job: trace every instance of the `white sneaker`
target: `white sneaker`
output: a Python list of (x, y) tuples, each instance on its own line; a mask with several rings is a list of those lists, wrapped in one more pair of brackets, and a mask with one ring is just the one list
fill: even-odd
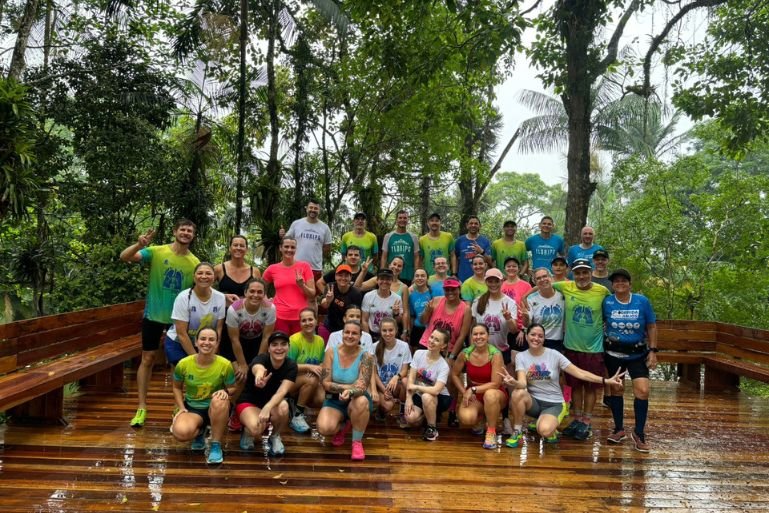
[(294, 416), (291, 420), (289, 424), (292, 430), (298, 433), (305, 433), (309, 431), (310, 427), (305, 418), (304, 414), (299, 413)]
[(507, 436), (511, 436), (512, 435), (514, 430), (513, 429), (511, 422), (509, 418), (504, 418), (503, 421), (503, 435)]
[(269, 451), (270, 455), (275, 456), (281, 456), (285, 454), (285, 447), (279, 434), (274, 434), (269, 437), (270, 450)]

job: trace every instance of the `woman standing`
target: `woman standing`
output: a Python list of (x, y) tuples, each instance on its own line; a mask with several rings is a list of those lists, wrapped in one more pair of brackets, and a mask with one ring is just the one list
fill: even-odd
[(562, 408), (563, 397), (559, 383), (560, 372), (565, 372), (584, 381), (621, 386), (623, 374), (618, 371), (610, 378), (604, 378), (581, 369), (570, 362), (567, 358), (557, 351), (544, 347), (545, 335), (544, 327), (539, 324), (532, 324), (529, 328), (527, 337), (529, 349), (516, 355), (515, 378), (503, 369), (500, 373), (506, 385), (512, 388), (510, 403), (514, 418), (513, 435), (506, 440), (506, 446), (513, 448), (519, 447), (523, 442), (523, 434), (522, 430), (524, 414), (536, 419), (536, 428), (539, 435), (548, 443), (554, 443), (558, 441), (557, 429)]
[(193, 287), (184, 290), (176, 297), (171, 317), (175, 321), (167, 333), (165, 341), (165, 350), (167, 361), (172, 365), (176, 365), (184, 356), (196, 354), (196, 339), (199, 332), (205, 328), (213, 328), (217, 334), (217, 343), (221, 335), (226, 309), (226, 300), (224, 294), (212, 288), (214, 280), (214, 272), (212, 264), (205, 262), (200, 262), (195, 268), (193, 279), (194, 283)]
[[(484, 434), (483, 422), (485, 417), (486, 433), (483, 445), (484, 449), (495, 449), (497, 445), (496, 425), (501, 409), (507, 405), (508, 395), (502, 384), (501, 372), (504, 367), (501, 353), (497, 348), (489, 344), (489, 332), (485, 325), (476, 323), (471, 332), (472, 345), (461, 352), (452, 369), (452, 379), (456, 388), (462, 396), (457, 414), (461, 424), (474, 426), (472, 430), (474, 434)], [(461, 377), (462, 369), (466, 369), (468, 386), (466, 388)]]
[(476, 255), (472, 260), (472, 265), (473, 275), (463, 282), (461, 288), (461, 297), (469, 306), (476, 299), (488, 290), (485, 281), (485, 274), (487, 267), (486, 259), (481, 255)]
[(218, 334), (213, 328), (203, 328), (197, 335), (198, 352), (182, 358), (174, 368), (173, 379), (174, 402), (178, 411), (174, 416), (171, 427), (171, 434), (179, 441), (186, 442), (192, 440), (191, 450), (200, 451), (206, 449), (205, 432), (207, 426), (211, 424), (211, 442), (207, 459), (207, 464), (216, 464), (224, 462), (221, 441), (224, 434), (229, 410), (229, 397), (234, 390), (235, 376), (230, 362), (216, 354), (218, 346)]
[(361, 347), (360, 340), (362, 331), (360, 323), (349, 321), (344, 324), (342, 345), (326, 352), (324, 359), (322, 384), (326, 392), (326, 398), (318, 415), (317, 424), (319, 433), (325, 436), (333, 436), (332, 445), (339, 447), (344, 444), (346, 433), (352, 429), (352, 443), (351, 460), (364, 460), (365, 456), (362, 440), (373, 409), (373, 401), (367, 389), (371, 381), (374, 363), (373, 357)]
[(276, 309), (276, 318), (275, 329), (291, 335), (300, 331), (299, 312), (304, 308), (308, 307), (310, 302), (315, 296), (315, 286), (312, 270), (308, 263), (301, 261), (295, 261), (296, 245), (296, 240), (289, 237), (283, 237), (280, 248), (282, 258), (281, 262), (268, 266), (263, 275), (263, 280), (267, 283), (273, 283), (275, 290), (273, 301)]

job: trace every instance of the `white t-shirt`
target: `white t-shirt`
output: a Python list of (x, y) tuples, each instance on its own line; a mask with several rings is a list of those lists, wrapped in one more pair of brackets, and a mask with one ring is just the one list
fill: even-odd
[[(226, 311), (226, 300), (224, 294), (211, 288), (212, 295), (205, 303), (201, 302), (197, 295), (189, 289), (185, 289), (178, 294), (174, 302), (171, 318), (175, 321), (184, 321), (188, 322), (187, 334), (194, 344), (198, 333), (201, 329), (208, 328), (216, 329), (218, 320), (224, 319)], [(167, 332), (168, 338), (177, 341), (177, 332), (175, 322)]]
[(489, 298), (486, 308), (483, 315), (478, 314), (478, 302), (480, 298), (474, 300), (472, 306), (472, 314), (475, 321), (486, 325), (489, 331), (489, 343), (503, 351), (508, 350), (507, 335), (509, 330), (507, 322), (503, 314), (503, 305), (506, 305), (514, 322), (517, 318), (517, 306), (515, 302), (507, 296), (503, 294), (501, 299), (497, 300)]
[[(374, 354), (374, 343), (370, 334), (366, 332), (361, 332), (361, 337), (360, 344), (364, 351), (370, 354)], [(326, 350), (333, 349), (340, 346), (342, 343), (342, 338), (343, 330), (339, 330), (331, 333), (326, 346)]]
[[(409, 364), (412, 359), (409, 345), (404, 341), (397, 339), (395, 345), (392, 349), (385, 348), (383, 356), (383, 361), (381, 365), (377, 361), (377, 366), (380, 379), (385, 386), (393, 376), (397, 375), (404, 364)], [(385, 343), (381, 341), (375, 343), (372, 353), (376, 355), (376, 349), (380, 343)]]
[(267, 305), (262, 304), (259, 309), (255, 314), (250, 314), (245, 307), (245, 301), (241, 299), (232, 304), (227, 311), (226, 322), (226, 326), (232, 328), (238, 328), (240, 339), (247, 340), (257, 339), (261, 337), (265, 326), (275, 324), (276, 320), (276, 313), (275, 306), (271, 303)]
[(529, 350), (517, 354), (515, 360), (515, 368), (516, 374), (520, 371), (525, 371), (526, 375), (528, 390), (531, 396), (541, 401), (553, 403), (562, 403), (564, 400), (559, 383), (560, 373), (572, 364), (568, 359), (556, 350), (544, 348), (544, 353), (539, 356), (532, 355)]
[(382, 319), (393, 316), (393, 307), (397, 301), (401, 303), (400, 311), (403, 312), (403, 307), (401, 298), (397, 295), (392, 293), (386, 298), (380, 297), (377, 290), (373, 290), (365, 294), (362, 303), (361, 311), (368, 313), (368, 324), (370, 332), (378, 334), (380, 331), (380, 324)]
[(301, 218), (293, 222), (284, 236), (294, 238), (297, 242), (297, 248), (295, 256), (295, 260), (307, 262), (315, 272), (323, 269), (323, 246), (332, 242), (331, 232), (327, 224), (319, 220), (314, 223), (308, 222), (306, 218)]
[[(448, 380), (450, 369), (448, 364), (444, 358), (439, 358), (433, 362), (428, 362), (429, 351), (424, 349), (415, 351), (410, 364), (411, 369), (416, 369), (415, 384), (430, 387), (434, 386), (438, 382), (446, 384)], [(450, 396), (448, 389), (444, 386), (439, 395)]]
[(554, 296), (547, 298), (543, 297), (538, 290), (526, 298), (530, 315), (530, 322), (542, 324), (545, 329), (545, 338), (548, 340), (564, 340), (564, 321), (565, 305), (564, 298), (561, 292), (555, 291)]

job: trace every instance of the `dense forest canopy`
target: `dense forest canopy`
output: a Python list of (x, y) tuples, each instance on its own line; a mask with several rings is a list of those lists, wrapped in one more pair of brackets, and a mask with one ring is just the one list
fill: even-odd
[[(494, 0), (267, 0), (162, 2), (2, 0), (0, 6), (4, 69), (0, 85), (0, 283), (4, 301), (4, 320), (130, 300), (144, 296), (143, 271), (118, 262), (117, 253), (150, 226), (159, 230), (158, 240), (168, 240), (174, 218), (188, 216), (200, 227), (194, 250), (202, 259), (221, 260), (231, 234), (248, 234), (258, 263), (274, 260), (279, 229), (302, 215), (308, 197), (320, 197), (323, 216), (337, 238), (349, 229), (353, 211), (367, 212), (369, 229), (381, 237), (392, 228), (396, 211), (404, 207), (413, 213), (411, 231), (422, 233), (429, 213), (441, 212), (445, 229), (460, 234), (468, 214), (480, 213), (483, 232), (496, 239), (506, 218), (517, 220), (519, 239), (534, 232), (542, 215), (550, 214), (569, 243), (575, 241), (582, 225), (592, 224), (615, 265), (623, 265), (639, 276), (634, 285), (652, 297), (660, 316), (712, 319), (766, 327), (769, 301), (767, 167), (769, 159), (767, 78), (769, 3), (709, 0), (660, 3), (642, 0), (529, 2)], [(514, 59), (526, 57), (552, 95), (522, 90), (519, 102), (536, 113), (513, 132), (504, 135), (496, 91), (501, 83), (515, 77)], [(568, 177), (565, 187), (544, 184), (536, 169), (516, 169), (515, 153), (557, 150), (565, 152)], [(652, 9), (665, 22), (651, 29), (640, 55), (621, 46), (626, 28)], [(674, 36), (688, 15), (708, 9), (708, 31), (695, 45)], [(684, 135), (677, 124), (687, 114), (697, 125)], [(670, 81), (654, 83), (660, 69)]]

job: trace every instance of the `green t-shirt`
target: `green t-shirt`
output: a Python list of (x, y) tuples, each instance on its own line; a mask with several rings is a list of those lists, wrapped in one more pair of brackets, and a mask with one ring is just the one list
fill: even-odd
[(169, 244), (159, 246), (149, 246), (139, 251), (142, 263), (150, 263), (150, 274), (146, 301), (144, 313), (144, 317), (150, 320), (170, 325), (172, 321), (171, 316), (175, 299), (182, 290), (189, 288), (193, 285), (194, 270), (200, 260), (190, 252), (183, 256), (176, 255)]
[(505, 260), (510, 257), (514, 257), (519, 260), (522, 269), (523, 265), (528, 259), (527, 251), (524, 242), (516, 240), (510, 243), (501, 238), (493, 241), (491, 248), (491, 254), (496, 266), (503, 274), (505, 273), (504, 264)]
[[(367, 230), (361, 237), (357, 236), (353, 230), (343, 235), (341, 241), (341, 251), (343, 259), (348, 247), (353, 246), (358, 246), (361, 250), (361, 262), (364, 262), (368, 257), (372, 257), (379, 253), (378, 241), (375, 235)], [(368, 270), (370, 271), (373, 266), (373, 263)]]
[(423, 264), (428, 276), (434, 274), (433, 260), (437, 257), (442, 256), (446, 258), (450, 262), (450, 257), (454, 250), (454, 239), (451, 234), (441, 231), (437, 239), (432, 239), (427, 233), (419, 238), (420, 253), (423, 260)]
[(319, 365), (323, 363), (325, 347), (324, 341), (319, 335), (314, 335), (313, 342), (309, 344), (301, 332), (297, 332), (289, 337), (290, 346), (288, 354), (288, 358), (294, 361), (298, 364)]
[(568, 349), (575, 351), (589, 353), (598, 353), (603, 352), (603, 327), (602, 304), (605, 297), (611, 294), (606, 287), (593, 282), (589, 290), (580, 290), (574, 281), (553, 282), (554, 289), (562, 293), (565, 299), (565, 317), (564, 322), (565, 332), (564, 346)]
[(471, 277), (466, 280), (463, 283), (460, 290), (462, 300), (471, 302), (486, 292), (488, 288), (484, 282), (480, 282)]
[(412, 281), (414, 274), (414, 257), (419, 248), (419, 241), (415, 235), (408, 233), (398, 233), (394, 231), (387, 234), (383, 240), (383, 249), (387, 254), (387, 266), (397, 256), (403, 257), (404, 265), (400, 278)]
[(235, 383), (235, 374), (231, 362), (222, 356), (216, 355), (214, 361), (210, 366), (203, 368), (198, 366), (195, 355), (189, 355), (178, 362), (174, 370), (174, 380), (184, 384), (184, 392), (185, 402), (194, 409), (208, 410), (212, 395), (216, 392)]

